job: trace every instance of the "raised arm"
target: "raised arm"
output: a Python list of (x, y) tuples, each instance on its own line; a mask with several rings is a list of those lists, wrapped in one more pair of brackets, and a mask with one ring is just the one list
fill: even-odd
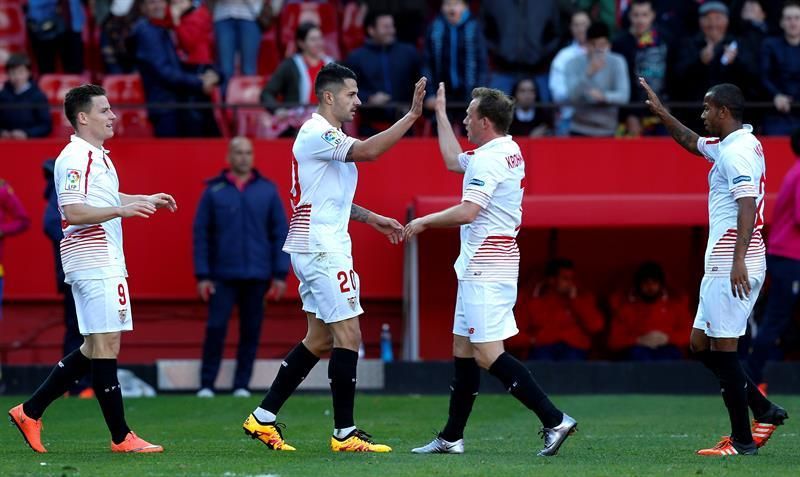
[(422, 77), (416, 83), (411, 107), (404, 117), (399, 120), (386, 130), (362, 141), (355, 141), (347, 153), (346, 162), (358, 162), (371, 161), (375, 160), (400, 140), (422, 114), (422, 108), (425, 94), (426, 78)]
[(689, 152), (695, 155), (702, 156), (697, 147), (699, 135), (684, 125), (668, 112), (644, 78), (640, 77), (639, 83), (646, 93), (648, 98), (645, 102), (653, 113), (659, 117), (676, 142)]
[(464, 170), (459, 163), (458, 156), (463, 152), (457, 140), (449, 120), (447, 116), (445, 87), (444, 82), (440, 82), (436, 96), (436, 103), (435, 108), (439, 146), (446, 168), (451, 171), (464, 174)]

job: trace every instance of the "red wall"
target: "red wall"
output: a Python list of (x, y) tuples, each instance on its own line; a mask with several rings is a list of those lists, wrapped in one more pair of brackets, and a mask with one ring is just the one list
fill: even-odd
[[(133, 294), (139, 298), (195, 298), (191, 256), (191, 227), (196, 203), (203, 189), (203, 180), (217, 174), (224, 163), (226, 143), (221, 140), (133, 140), (117, 139), (106, 143), (121, 175), (121, 191), (128, 193), (168, 192), (176, 197), (180, 210), (174, 215), (164, 211), (149, 219), (130, 219), (125, 222), (125, 247)], [(527, 163), (528, 185), (526, 194), (598, 194), (705, 193), (708, 165), (703, 159), (690, 157), (669, 139), (616, 140), (572, 139), (521, 140)], [(43, 160), (57, 155), (63, 146), (61, 141), (43, 140), (19, 142), (0, 142), (3, 167), (0, 176), (12, 184), (32, 218), (32, 228), (24, 235), (5, 239), (6, 298), (55, 298), (51, 247), (42, 230), (43, 196), (44, 182), (40, 166)], [(405, 139), (376, 163), (359, 165), (361, 174), (356, 200), (361, 205), (404, 222), (407, 207), (415, 197), (437, 195), (457, 196), (460, 192), (461, 176), (447, 172), (442, 165), (435, 139)], [(402, 293), (402, 247), (394, 247), (363, 224), (353, 224), (354, 259), (364, 284), (362, 292), (368, 298), (399, 298)], [(256, 143), (256, 166), (288, 194), (290, 175), (289, 163), (291, 142), (287, 141), (261, 141)], [(768, 191), (777, 191), (780, 179), (793, 162), (786, 138), (763, 140), (768, 166)], [(457, 253), (452, 244), (438, 257), (449, 260)], [(452, 301), (449, 295), (439, 296), (446, 305)], [(526, 210), (526, 214), (535, 214), (536, 210)]]

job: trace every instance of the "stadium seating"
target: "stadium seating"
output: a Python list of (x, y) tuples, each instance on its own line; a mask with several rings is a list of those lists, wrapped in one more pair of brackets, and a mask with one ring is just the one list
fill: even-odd
[(252, 105), (252, 107), (244, 107), (234, 106), (227, 110), (228, 123), (233, 125), (237, 135), (243, 135), (252, 137), (257, 135), (258, 125), (263, 116), (268, 114), (260, 105), (260, 93), (269, 78), (262, 76), (239, 76), (231, 78), (227, 86), (226, 98), (229, 104), (238, 105)]
[[(107, 75), (102, 82), (102, 86), (106, 90), (108, 99), (115, 111), (117, 118), (115, 129), (117, 134), (126, 137), (153, 137), (152, 127), (148, 120), (146, 110), (140, 106), (146, 103), (141, 77), (137, 74)], [(135, 106), (130, 108), (127, 106)]]
[(40, 77), (39, 82), (39, 87), (48, 99), (51, 106), (51, 115), (53, 127), (50, 136), (59, 138), (68, 137), (73, 131), (72, 127), (69, 123), (64, 114), (62, 106), (65, 96), (70, 89), (79, 86), (88, 82), (88, 77), (81, 75), (59, 74), (45, 74)]

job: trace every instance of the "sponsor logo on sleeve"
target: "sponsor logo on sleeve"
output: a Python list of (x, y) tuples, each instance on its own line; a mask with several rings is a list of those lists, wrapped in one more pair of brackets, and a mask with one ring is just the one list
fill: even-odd
[(469, 185), (475, 185), (481, 187), (485, 185), (485, 182), (482, 180), (475, 178), (473, 178), (469, 183)]
[(733, 179), (733, 184), (737, 184), (741, 182), (751, 182), (752, 180), (751, 176), (742, 175)]
[(80, 190), (81, 171), (73, 169), (68, 169), (66, 175), (66, 182), (65, 189), (69, 191), (75, 191)]
[(342, 132), (336, 129), (332, 128), (325, 131), (322, 136), (323, 140), (335, 147), (341, 144), (344, 139)]

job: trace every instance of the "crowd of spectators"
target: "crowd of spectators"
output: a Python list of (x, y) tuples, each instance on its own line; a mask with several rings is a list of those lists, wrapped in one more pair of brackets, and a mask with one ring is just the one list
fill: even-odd
[[(749, 101), (764, 103), (764, 108), (748, 108), (749, 118), (762, 134), (787, 134), (800, 123), (800, 0), (495, 0), (486, 2), (463, 0), (422, 1), (352, 0), (27, 0), (24, 8), (32, 70), (38, 75), (55, 72), (87, 74), (92, 78), (121, 73), (140, 73), (155, 136), (212, 136), (218, 134), (210, 109), (164, 108), (158, 104), (218, 102), (225, 99), (229, 80), (238, 75), (263, 75), (267, 80), (261, 97), (263, 106), (284, 135), (291, 135), (316, 99), (310, 87), (318, 70), (328, 61), (340, 61), (357, 70), (364, 112), (359, 132), (367, 135), (394, 119), (398, 104), (407, 101), (416, 76), (428, 76), (428, 110), (438, 83), (445, 81), (452, 104), (469, 101), (472, 87), (488, 85), (515, 95), (520, 104), (533, 94), (537, 101), (521, 115), (531, 127), (515, 133), (532, 135), (631, 136), (664, 134), (662, 126), (641, 105), (643, 97), (635, 80), (641, 75), (666, 101), (695, 104), (674, 108), (675, 114), (695, 128), (701, 127), (696, 106), (710, 85), (729, 81), (741, 86)], [(96, 51), (85, 46), (96, 35), (100, 41)]]

